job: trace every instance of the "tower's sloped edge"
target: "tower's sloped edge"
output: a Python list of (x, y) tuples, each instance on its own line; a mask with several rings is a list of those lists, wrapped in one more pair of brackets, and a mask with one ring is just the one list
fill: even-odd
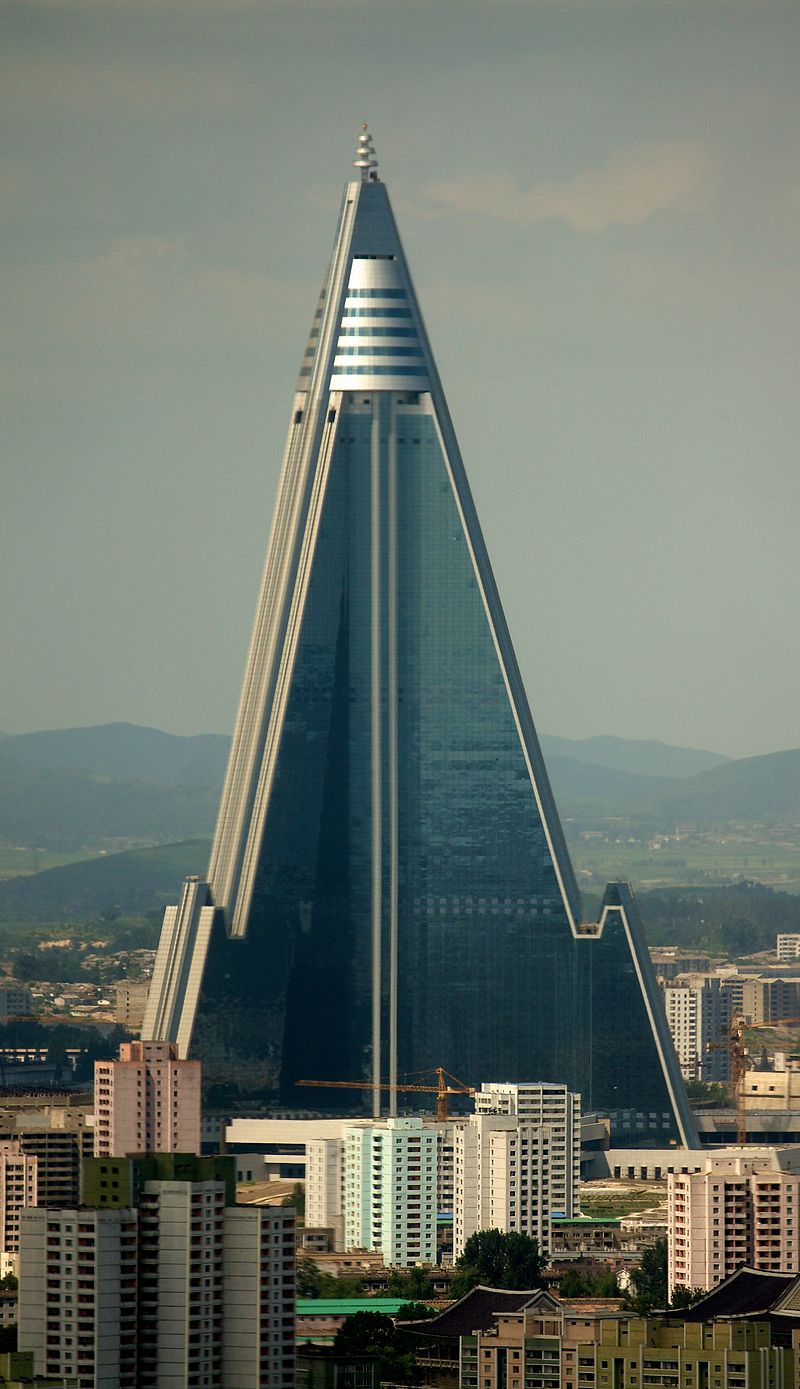
[[(700, 1142), (693, 1113), (690, 1106), (649, 953), (644, 938), (638, 906), (631, 885), (624, 882), (612, 882), (607, 885), (597, 926), (582, 928), (588, 932), (595, 931), (598, 941), (611, 933), (618, 922), (624, 934), (636, 980), (639, 1009), (645, 1014), (682, 1146), (689, 1148), (699, 1148)], [(623, 1031), (629, 1026), (629, 1016), (621, 999), (619, 1007), (615, 1007), (614, 981), (610, 981), (599, 991), (596, 982), (597, 1008), (601, 1013), (595, 1033), (604, 1031), (602, 1015), (612, 1019), (614, 1030)]]
[(207, 879), (188, 882), (179, 906), (167, 910), (143, 1032), (202, 1058), (208, 1080), (278, 1094), (287, 1106), (312, 1097), (294, 1090), (298, 1078), (363, 1081), (379, 1108), (383, 1078), (441, 1065), (472, 1085), (489, 1075), (563, 1082), (583, 1094), (584, 1106), (612, 1113), (617, 1134), (642, 1142), (692, 1141), (692, 1123), (629, 888), (610, 885), (598, 924), (584, 924), (579, 892), (459, 448), (385, 188), (369, 180), (347, 185), (331, 263), (314, 318), (294, 401), (260, 596)]

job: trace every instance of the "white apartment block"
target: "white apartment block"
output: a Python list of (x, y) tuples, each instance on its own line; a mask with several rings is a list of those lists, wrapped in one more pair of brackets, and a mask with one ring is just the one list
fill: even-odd
[(782, 933), (777, 935), (776, 942), (776, 953), (778, 961), (788, 961), (797, 959), (800, 955), (800, 934), (794, 933)]
[(306, 1147), (305, 1219), (307, 1226), (333, 1229), (333, 1249), (344, 1250), (344, 1140), (336, 1138), (319, 1138), (310, 1140)]
[(800, 1261), (800, 1175), (759, 1167), (758, 1159), (745, 1157), (708, 1158), (705, 1171), (668, 1175), (668, 1288), (711, 1288), (745, 1262), (751, 1268), (767, 1272), (796, 1272)]
[(225, 1181), (144, 1181), (137, 1209), (25, 1210), (22, 1215), (19, 1304), (19, 1347), (34, 1352), (36, 1373), (75, 1376), (81, 1389), (293, 1389), (295, 1248), (293, 1209), (226, 1206)]
[(723, 1044), (730, 1030), (734, 1004), (733, 994), (717, 977), (706, 975), (687, 975), (664, 987), (664, 1001), (668, 1025), (684, 1079), (723, 1082), (730, 1078), (730, 1056)]
[(36, 1374), (76, 1379), (79, 1389), (136, 1389), (137, 1218), (135, 1210), (59, 1209), (24, 1209), (20, 1223), (19, 1290), (19, 1347), (34, 1354)]
[(348, 1126), (344, 1140), (344, 1234), (346, 1249), (362, 1248), (381, 1252), (387, 1265), (406, 1267), (416, 1264), (434, 1264), (436, 1259), (437, 1171), (437, 1135), (435, 1129), (418, 1118), (390, 1118)]
[[(536, 1238), (542, 1251), (550, 1253), (550, 1219), (554, 1208), (551, 1196), (551, 1177), (563, 1162), (552, 1150), (553, 1135), (551, 1129), (512, 1115), (478, 1114), (455, 1127), (454, 1182), (454, 1259), (460, 1256), (469, 1237), (480, 1230), (497, 1229), (506, 1232), (517, 1231)], [(579, 1189), (579, 1164), (571, 1181), (576, 1195)], [(564, 1186), (563, 1174), (558, 1185)]]
[(164, 1042), (133, 1042), (121, 1044), (119, 1060), (95, 1062), (95, 1110), (94, 1155), (100, 1158), (151, 1152), (175, 1152), (198, 1153), (200, 1148), (201, 1086), (201, 1062), (179, 1059), (176, 1044)]
[(24, 1208), (38, 1206), (38, 1157), (24, 1152), (21, 1143), (17, 1140), (0, 1142), (0, 1254), (16, 1254), (19, 1249), (20, 1214)]
[(528, 1124), (549, 1128), (550, 1160), (550, 1200), (552, 1212), (573, 1218), (580, 1214), (579, 1190), (581, 1135), (581, 1096), (570, 1091), (565, 1084), (542, 1082), (513, 1083), (509, 1082), (484, 1082), (475, 1097), (475, 1114), (498, 1114), (516, 1116)]

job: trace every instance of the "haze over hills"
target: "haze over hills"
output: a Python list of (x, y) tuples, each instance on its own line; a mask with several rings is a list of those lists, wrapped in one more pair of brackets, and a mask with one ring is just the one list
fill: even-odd
[(230, 742), (228, 735), (206, 734), (187, 737), (169, 734), (157, 729), (120, 722), (92, 727), (40, 731), (17, 735), (0, 735), (0, 755), (29, 767), (70, 769), (123, 780), (142, 781), (171, 786), (222, 786)]
[(681, 778), (690, 776), (731, 761), (725, 755), (704, 750), (669, 745), (658, 741), (629, 739), (607, 735), (602, 735), (576, 740), (546, 734), (540, 736), (542, 751), (549, 765), (553, 758), (564, 758), (642, 776)]
[[(10, 846), (89, 852), (209, 836), (212, 832), (230, 739), (223, 735), (180, 736), (127, 724), (112, 724), (94, 728), (58, 730), (0, 737), (0, 843)], [(800, 749), (733, 761), (715, 753), (645, 741), (606, 737), (576, 741), (544, 735), (542, 744), (560, 811), (564, 817), (611, 816), (640, 817), (668, 832), (676, 823), (707, 824), (800, 815)]]

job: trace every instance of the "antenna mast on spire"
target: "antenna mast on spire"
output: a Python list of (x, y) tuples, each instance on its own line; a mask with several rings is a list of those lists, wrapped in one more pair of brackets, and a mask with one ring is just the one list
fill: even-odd
[(378, 180), (378, 163), (371, 133), (366, 123), (364, 123), (358, 136), (356, 152), (356, 157), (353, 162), (355, 167), (361, 170), (361, 178), (362, 182)]

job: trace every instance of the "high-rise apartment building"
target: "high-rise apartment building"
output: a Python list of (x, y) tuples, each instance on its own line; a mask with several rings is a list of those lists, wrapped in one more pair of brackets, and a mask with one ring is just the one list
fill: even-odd
[(37, 1372), (76, 1376), (81, 1389), (292, 1389), (294, 1372), (294, 1211), (288, 1208), (235, 1207), (233, 1160), (167, 1154), (135, 1159), (89, 1159), (84, 1175), (85, 1204), (73, 1210), (25, 1210), (22, 1215), (19, 1338), (21, 1348), (34, 1353)]
[(706, 1171), (668, 1175), (668, 1276), (670, 1288), (711, 1288), (742, 1264), (764, 1272), (795, 1272), (800, 1264), (800, 1176), (783, 1171), (765, 1169), (757, 1156), (731, 1158), (708, 1158)]
[(404, 1267), (420, 1263), (436, 1263), (436, 1232), (438, 1169), (437, 1136), (434, 1128), (415, 1118), (390, 1118), (385, 1120), (353, 1125), (346, 1130), (344, 1141), (344, 1235), (346, 1249), (363, 1248), (382, 1252), (386, 1264)]
[(454, 1126), (454, 1256), (458, 1258), (471, 1234), (488, 1229), (519, 1232), (537, 1239), (542, 1252), (550, 1251), (550, 1221), (556, 1211), (571, 1217), (579, 1214), (580, 1151), (564, 1141), (564, 1130), (516, 1114), (481, 1112)]
[(34, 1353), (36, 1373), (77, 1379), (79, 1389), (137, 1389), (137, 1296), (138, 1246), (137, 1213), (130, 1209), (83, 1209), (26, 1209), (21, 1216), (18, 1337), (20, 1349)]
[(560, 1084), (541, 1082), (484, 1082), (475, 1097), (475, 1114), (512, 1114), (529, 1125), (549, 1129), (549, 1195), (552, 1214), (574, 1217), (580, 1214), (579, 1191), (581, 1136), (581, 1097)]
[(174, 1043), (140, 1041), (121, 1044), (119, 1060), (95, 1062), (95, 1111), (94, 1154), (99, 1157), (151, 1152), (175, 1152), (198, 1153), (200, 1148), (201, 1088), (201, 1062), (194, 1060), (180, 1060)]
[(306, 1146), (305, 1212), (306, 1224), (310, 1227), (333, 1229), (334, 1248), (338, 1250), (344, 1249), (344, 1139), (334, 1138), (314, 1138)]
[(35, 1207), (38, 1203), (38, 1158), (25, 1153), (19, 1141), (0, 1141), (0, 1254), (17, 1254), (19, 1247), (19, 1224), (21, 1211), (26, 1207)]
[(246, 1091), (272, 1087), (294, 1105), (297, 1079), (363, 1080), (380, 1115), (383, 1079), (442, 1065), (473, 1084), (488, 1071), (520, 1080), (532, 1073), (582, 1092), (585, 1106), (611, 1111), (620, 1138), (697, 1141), (630, 889), (609, 886), (597, 921), (585, 918), (521, 677), (429, 340), (368, 131), (363, 130), (356, 154), (357, 179), (346, 186), (333, 254), (316, 309), (294, 396), (278, 500), (207, 878), (187, 880), (179, 905), (166, 913), (142, 1034), (204, 1059), (205, 1076)]
[(682, 1073), (686, 1080), (699, 1079), (708, 1082), (726, 1082), (730, 1077), (730, 1053), (724, 1044), (729, 1035), (733, 1014), (733, 995), (717, 975), (684, 975), (664, 988), (664, 1003), (668, 1024)]

